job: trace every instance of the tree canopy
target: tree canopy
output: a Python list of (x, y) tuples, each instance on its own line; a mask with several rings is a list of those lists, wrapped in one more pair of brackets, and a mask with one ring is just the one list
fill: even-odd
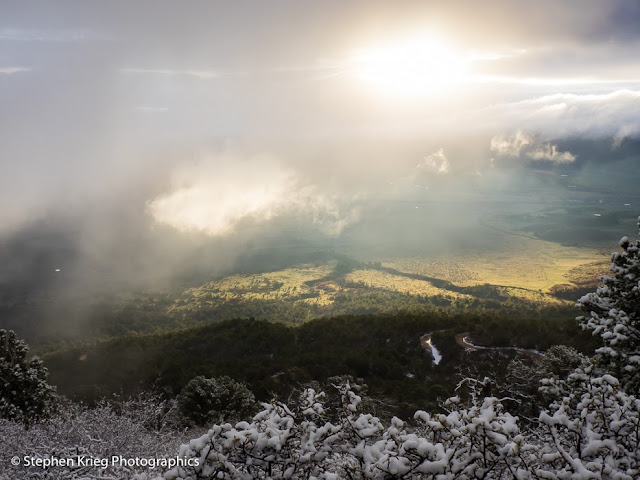
[(55, 405), (55, 388), (46, 383), (48, 372), (39, 358), (35, 357), (27, 359), (28, 348), (25, 342), (17, 338), (14, 332), (0, 329), (0, 418), (15, 420), (24, 424), (29, 425), (50, 413)]
[[(595, 361), (602, 367), (618, 378), (627, 391), (636, 394), (640, 393), (640, 238), (632, 242), (627, 236), (620, 239), (620, 246), (623, 251), (612, 253), (610, 269), (613, 275), (603, 277), (603, 286), (579, 299), (577, 304), (588, 314), (578, 319), (583, 329), (588, 330), (602, 339), (604, 345), (596, 351)], [(638, 227), (640, 235), (640, 217), (638, 218)]]

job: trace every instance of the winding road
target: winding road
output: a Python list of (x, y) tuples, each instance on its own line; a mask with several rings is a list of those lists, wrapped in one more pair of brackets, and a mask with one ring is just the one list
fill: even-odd
[(544, 358), (544, 354), (539, 351), (531, 349), (527, 349), (516, 347), (486, 347), (473, 344), (469, 339), (469, 332), (468, 332), (455, 335), (456, 344), (457, 343), (468, 351), (487, 350), (513, 350), (526, 356), (534, 360), (539, 360)]
[[(490, 350), (513, 350), (533, 360), (540, 360), (545, 357), (542, 352), (535, 350), (516, 347), (487, 347), (473, 344), (469, 339), (470, 332), (456, 334), (455, 339), (456, 343), (461, 346), (467, 351)], [(433, 331), (420, 337), (420, 342), (422, 346), (433, 358), (434, 364), (439, 364), (442, 359), (442, 355), (432, 343), (432, 337)]]

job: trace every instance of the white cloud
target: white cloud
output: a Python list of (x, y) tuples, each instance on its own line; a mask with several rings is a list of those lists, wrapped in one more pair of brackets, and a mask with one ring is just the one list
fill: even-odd
[(612, 148), (615, 149), (619, 148), (622, 143), (625, 139), (629, 137), (636, 136), (640, 133), (640, 125), (638, 124), (633, 125), (631, 124), (621, 126), (614, 136), (612, 144)]
[(558, 151), (557, 146), (548, 142), (544, 142), (522, 131), (518, 131), (514, 136), (495, 136), (490, 141), (490, 151), (502, 157), (517, 158), (523, 156), (535, 161), (545, 161), (557, 163), (573, 163), (577, 157), (568, 151)]
[(576, 86), (621, 85), (637, 84), (638, 80), (630, 78), (610, 78), (588, 77), (523, 77), (500, 75), (484, 75), (479, 74), (471, 76), (470, 80), (474, 83), (482, 83), (509, 84), (532, 86), (547, 86), (551, 87)]
[(210, 70), (200, 70), (160, 69), (129, 68), (119, 70), (124, 73), (143, 74), (177, 75), (180, 76), (190, 76), (205, 79), (210, 79), (222, 77), (222, 74), (218, 72)]
[(526, 152), (526, 156), (531, 159), (537, 161), (549, 161), (555, 163), (571, 163), (576, 160), (576, 156), (567, 151), (562, 152), (558, 151), (556, 146), (548, 143), (536, 146), (533, 150)]
[(0, 67), (0, 74), (11, 75), (16, 73), (27, 72), (32, 70), (32, 68), (28, 67)]
[(442, 147), (439, 150), (428, 156), (424, 157), (423, 161), (419, 164), (417, 166), (418, 169), (425, 169), (430, 170), (439, 174), (444, 174), (449, 173), (450, 163)]
[(496, 136), (491, 139), (490, 144), (490, 150), (495, 153), (502, 156), (516, 157), (519, 156), (522, 149), (532, 144), (535, 139), (519, 130), (515, 135), (510, 137), (502, 136)]
[(469, 119), (470, 124), (477, 124), (489, 131), (503, 131), (515, 126), (521, 130), (533, 133), (537, 136), (548, 139), (576, 136), (594, 138), (612, 137), (621, 133), (640, 131), (640, 91), (623, 89), (604, 94), (554, 94), (517, 102), (501, 104), (476, 111)]
[(136, 111), (148, 113), (161, 113), (169, 111), (168, 107), (143, 106), (137, 106), (133, 109)]
[(97, 33), (84, 29), (70, 29), (64, 30), (42, 29), (0, 28), (0, 40), (4, 40), (26, 42), (76, 42), (94, 38), (105, 38)]
[(526, 49), (508, 49), (510, 50), (486, 51), (473, 51), (466, 56), (466, 61), (471, 62), (492, 62), (521, 56), (528, 52)]
[(262, 222), (287, 214), (304, 215), (320, 230), (329, 235), (338, 235), (346, 225), (356, 220), (359, 215), (356, 208), (342, 206), (339, 198), (323, 192), (315, 185), (303, 184), (298, 174), (273, 157), (261, 156), (246, 158), (236, 154), (227, 153), (214, 157), (208, 157), (197, 163), (179, 169), (173, 173), (173, 185), (169, 192), (147, 202), (147, 209), (157, 223), (169, 225), (181, 231), (193, 231), (215, 236), (221, 236), (234, 232), (244, 221)]

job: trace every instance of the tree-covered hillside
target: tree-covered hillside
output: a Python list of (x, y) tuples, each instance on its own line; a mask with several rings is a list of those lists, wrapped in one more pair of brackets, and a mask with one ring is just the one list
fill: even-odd
[[(167, 388), (175, 395), (193, 376), (227, 375), (247, 383), (261, 400), (268, 400), (272, 394), (286, 395), (293, 386), (313, 381), (324, 381), (331, 376), (346, 375), (364, 379), (374, 395), (389, 396), (402, 412), (409, 413), (426, 401), (434, 405), (437, 398), (448, 392), (471, 363), (479, 371), (501, 371), (518, 353), (513, 350), (486, 350), (466, 351), (456, 340), (456, 336), (465, 332), (480, 345), (499, 347), (513, 346), (542, 350), (560, 342), (589, 352), (597, 345), (589, 335), (582, 332), (573, 319), (555, 315), (552, 308), (545, 319), (502, 313), (493, 315), (471, 314), (416, 314), (406, 313), (335, 317), (315, 320), (297, 327), (253, 319), (239, 319), (161, 335), (125, 337), (90, 346), (72, 349), (46, 356), (46, 363), (51, 372), (51, 380), (63, 394), (91, 400), (113, 393), (131, 393), (154, 385)], [(444, 357), (439, 365), (434, 365), (432, 357), (421, 345), (420, 337), (433, 331), (433, 342)]]

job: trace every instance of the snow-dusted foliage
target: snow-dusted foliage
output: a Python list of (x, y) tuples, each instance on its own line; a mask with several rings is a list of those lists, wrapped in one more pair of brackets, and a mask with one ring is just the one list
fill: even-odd
[(55, 405), (55, 388), (49, 385), (46, 381), (48, 373), (41, 360), (37, 357), (27, 360), (28, 348), (25, 342), (17, 338), (14, 332), (0, 329), (0, 418), (15, 420), (27, 426), (51, 413)]
[[(509, 363), (505, 380), (499, 387), (509, 399), (508, 404), (513, 413), (517, 413), (521, 418), (536, 422), (541, 406), (546, 406), (553, 400), (561, 398), (561, 394), (558, 390), (558, 383), (564, 380), (570, 372), (582, 365), (587, 365), (588, 359), (573, 348), (562, 345), (554, 345), (547, 350), (542, 358), (534, 361), (517, 358)], [(545, 388), (540, 388), (542, 383)]]
[[(630, 241), (626, 236), (619, 241), (623, 251), (613, 253), (611, 259), (611, 271), (613, 275), (603, 277), (603, 286), (579, 299), (578, 304), (588, 315), (578, 319), (582, 327), (601, 337), (605, 345), (597, 350), (596, 361), (619, 379), (627, 391), (637, 395), (640, 391), (640, 240)], [(637, 225), (640, 230), (640, 217)]]
[(341, 428), (326, 421), (321, 395), (310, 389), (304, 392), (297, 406), (291, 408), (275, 400), (268, 404), (249, 422), (227, 423), (216, 425), (204, 435), (181, 447), (179, 456), (199, 459), (198, 466), (174, 468), (165, 474), (165, 478), (174, 479), (236, 478), (241, 479), (264, 478), (301, 478), (320, 477), (326, 469), (325, 463), (332, 453)]
[(375, 416), (357, 411), (360, 399), (347, 385), (342, 388), (343, 406), (336, 421), (331, 422), (324, 408), (323, 394), (310, 389), (304, 391), (297, 406), (290, 408), (278, 401), (263, 405), (265, 409), (248, 422), (216, 425), (206, 434), (181, 447), (179, 456), (197, 460), (198, 466), (174, 468), (163, 475), (165, 480), (244, 479), (262, 478), (271, 479), (433, 479), (438, 480), (469, 479), (609, 479), (630, 480), (640, 478), (640, 400), (620, 389), (618, 381), (610, 375), (594, 377), (578, 368), (563, 384), (571, 392), (542, 413), (537, 425), (521, 429), (518, 418), (505, 411), (502, 402), (494, 397), (472, 398), (470, 405), (462, 405), (459, 396), (445, 402), (449, 413), (433, 414), (419, 411), (414, 415), (418, 426), (408, 427), (397, 417), (387, 426)]
[[(400, 419), (394, 418), (386, 428), (376, 416), (358, 411), (361, 398), (346, 384), (341, 389), (343, 404), (335, 422), (329, 421), (323, 402), (324, 394), (308, 389), (304, 391), (298, 404), (291, 408), (279, 402), (270, 403), (250, 422), (216, 425), (206, 434), (181, 447), (179, 456), (198, 459), (198, 467), (176, 467), (165, 474), (165, 479), (294, 479), (311, 478), (322, 479), (355, 478), (390, 479), (433, 478), (441, 479), (486, 478), (531, 478), (531, 469), (536, 465), (535, 446), (527, 444), (517, 425), (517, 419), (505, 412), (497, 398), (487, 398), (469, 408), (454, 408), (447, 414), (433, 415), (420, 411), (415, 417), (421, 428), (411, 433)], [(455, 398), (448, 403), (452, 407), (456, 407), (459, 400)]]
[(608, 479), (631, 480), (640, 478), (640, 400), (622, 390), (617, 379), (609, 375), (593, 377), (588, 368), (584, 370), (578, 369), (568, 377), (563, 390), (570, 392), (551, 406), (550, 411), (543, 411), (540, 416), (543, 445), (541, 456), (542, 465), (536, 473), (540, 478), (555, 479)]
[[(137, 398), (120, 401), (102, 401), (93, 408), (66, 402), (49, 418), (26, 429), (21, 423), (8, 420), (0, 420), (0, 480), (11, 480), (31, 478), (62, 479), (116, 479), (145, 478), (146, 474), (157, 475), (167, 470), (167, 464), (162, 465), (158, 460), (176, 458), (176, 451), (184, 436), (166, 424), (167, 413), (171, 410), (167, 403), (152, 395), (141, 396)], [(44, 468), (43, 462), (58, 459), (74, 462), (72, 466), (54, 464)], [(14, 465), (9, 459), (19, 458), (18, 464)], [(138, 458), (138, 465), (132, 464)]]
[(466, 408), (457, 405), (458, 398), (454, 397), (448, 401), (451, 410), (448, 414), (433, 415), (423, 412), (416, 412), (416, 418), (425, 424), (418, 440), (421, 444), (430, 448), (442, 449), (444, 454), (437, 463), (430, 465), (423, 463), (416, 471), (421, 473), (434, 474), (434, 478), (445, 479), (470, 478), (530, 478), (532, 470), (536, 465), (536, 446), (528, 442), (520, 430), (517, 419), (504, 410), (502, 403), (496, 397), (486, 397), (479, 403)]
[[(166, 423), (169, 406), (156, 398), (141, 398), (120, 402), (102, 402), (93, 409), (66, 403), (49, 419), (26, 428), (19, 422), (0, 420), (0, 480), (30, 478), (102, 480), (107, 479), (167, 480), (242, 479), (430, 479), (438, 480), (505, 479), (640, 479), (640, 401), (619, 388), (617, 380), (611, 376), (594, 377), (579, 368), (564, 381), (562, 390), (570, 392), (541, 414), (539, 425), (521, 427), (518, 419), (506, 411), (501, 400), (472, 393), (466, 405), (457, 396), (447, 400), (444, 413), (417, 412), (411, 426), (394, 417), (388, 426), (371, 414), (360, 411), (361, 399), (348, 384), (340, 386), (342, 404), (334, 411), (325, 409), (325, 394), (308, 388), (291, 407), (277, 401), (269, 403), (249, 422), (216, 424), (205, 434), (177, 448), (183, 435)], [(55, 465), (48, 468), (25, 467), (23, 455), (42, 460), (53, 457), (76, 459), (73, 468)], [(20, 454), (22, 464), (13, 466), (9, 459)], [(176, 460), (177, 467), (165, 467), (168, 460)], [(126, 459), (140, 462), (127, 465)]]

